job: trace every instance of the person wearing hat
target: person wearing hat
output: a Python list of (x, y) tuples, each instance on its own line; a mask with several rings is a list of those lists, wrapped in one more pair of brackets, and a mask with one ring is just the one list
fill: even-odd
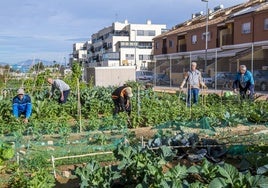
[(60, 96), (58, 101), (60, 104), (65, 103), (66, 103), (68, 96), (70, 92), (70, 88), (69, 85), (62, 80), (58, 79), (53, 80), (52, 78), (48, 78), (47, 81), (52, 87), (51, 86), (51, 90), (49, 98), (54, 94), (55, 89), (58, 89), (60, 92)]
[(131, 113), (131, 103), (130, 98), (134, 96), (133, 95), (131, 87), (127, 86), (123, 86), (119, 87), (112, 92), (112, 99), (114, 103), (114, 107), (113, 115), (115, 115), (119, 113), (119, 112), (123, 112), (125, 111), (129, 116)]
[(237, 74), (233, 83), (233, 89), (236, 94), (238, 87), (239, 89), (240, 95), (242, 99), (245, 99), (248, 95), (250, 99), (253, 99), (254, 97), (254, 81), (252, 73), (249, 71), (245, 65), (240, 65), (239, 67), (239, 71)]
[(23, 121), (24, 123), (28, 123), (28, 121), (31, 115), (32, 111), (32, 105), (30, 96), (24, 93), (24, 91), (21, 87), (17, 92), (17, 97), (16, 95), (13, 99), (13, 103), (12, 107), (13, 111), (13, 115), (17, 118), (18, 118), (22, 115), (24, 115), (24, 119)]

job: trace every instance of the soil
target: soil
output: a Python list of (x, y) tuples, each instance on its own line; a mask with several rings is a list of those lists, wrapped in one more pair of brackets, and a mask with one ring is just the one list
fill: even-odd
[[(232, 133), (232, 135), (241, 135), (248, 134), (249, 132), (253, 134), (257, 134), (262, 132), (268, 134), (268, 129), (266, 126), (262, 125), (250, 126), (238, 125), (237, 127), (233, 127), (219, 128), (220, 131), (224, 131)], [(143, 138), (145, 140), (149, 139), (153, 137), (157, 131), (158, 130), (151, 127), (143, 127), (141, 128), (131, 129), (131, 131), (134, 131), (137, 138), (139, 139)], [(64, 177), (59, 175), (57, 178), (57, 183), (56, 188), (74, 188), (79, 187), (79, 180), (77, 179), (72, 179)], [(163, 170), (166, 171), (179, 163), (188, 166), (192, 164), (187, 161), (187, 160), (184, 159), (179, 161), (174, 161), (169, 163), (163, 167)], [(72, 171), (75, 169), (75, 165), (64, 165), (66, 166), (57, 167), (57, 169), (61, 171), (65, 171), (67, 170)], [(237, 167), (240, 160), (236, 158), (230, 158), (229, 157), (228, 162), (236, 164)], [(107, 165), (112, 165), (117, 164), (114, 162), (105, 162), (100, 164), (104, 166)], [(198, 132), (201, 130), (199, 129), (191, 129), (191, 132)]]
[[(58, 166), (56, 167), (57, 171), (56, 184), (55, 188), (74, 188), (79, 187), (80, 180), (74, 176), (74, 172), (76, 167), (85, 165), (87, 164), (77, 164), (75, 165), (66, 165)], [(217, 128), (217, 132), (224, 132), (229, 133), (229, 136), (236, 136), (250, 134), (256, 134), (261, 133), (268, 134), (268, 127), (267, 127), (263, 125), (258, 125), (250, 126), (238, 125), (237, 127), (233, 127)], [(129, 130), (135, 132), (137, 139), (142, 139), (147, 140), (153, 137), (157, 131), (158, 130), (151, 127), (145, 127), (141, 128), (138, 128)], [(179, 163), (186, 165), (192, 165), (186, 160), (179, 160), (181, 161), (177, 161), (171, 162), (164, 166), (164, 170), (166, 171), (173, 166), (177, 165)], [(6, 174), (2, 172), (1, 174), (0, 172), (0, 179), (3, 181), (4, 180), (8, 181), (8, 178), (12, 175), (10, 174)], [(200, 133), (200, 129), (186, 128), (185, 127), (185, 132), (191, 132)], [(70, 139), (75, 140), (84, 135), (83, 133), (79, 134), (72, 134)], [(104, 162), (100, 164), (103, 166), (112, 165), (116, 165), (117, 163), (113, 161), (111, 162)], [(208, 137), (212, 137), (209, 135), (204, 134), (201, 136)], [(216, 134), (215, 133), (215, 138), (219, 137), (222, 135)], [(233, 163), (237, 163), (236, 159), (232, 159)], [(2, 185), (1, 184), (1, 188), (4, 188), (8, 186)], [(55, 140), (58, 136), (52, 136)], [(45, 138), (49, 139), (49, 137)]]
[[(222, 130), (219, 131), (223, 131), (230, 132), (234, 135), (239, 135), (248, 134), (250, 131), (252, 134), (264, 131), (264, 133), (268, 134), (268, 128), (263, 125), (249, 126), (239, 125), (236, 127), (218, 128)], [(64, 177), (60, 175), (57, 176), (57, 181), (56, 188), (74, 188), (79, 187), (79, 180), (77, 179), (73, 179)], [(153, 137), (157, 131), (157, 129), (153, 129), (152, 127), (145, 127), (141, 128), (131, 129), (131, 131), (134, 131), (136, 136), (138, 139), (142, 138), (146, 140)], [(166, 171), (179, 163), (188, 166), (192, 164), (187, 161), (187, 160), (184, 159), (179, 161), (174, 161), (169, 163), (163, 167), (163, 170)], [(56, 168), (60, 171), (72, 171), (74, 170), (76, 165), (64, 165)], [(235, 159), (237, 158), (234, 158), (230, 159), (226, 159), (230, 162), (235, 164), (239, 162), (241, 160)], [(101, 163), (102, 166), (111, 165), (117, 164), (114, 162), (104, 162), (106, 163)], [(198, 129), (191, 129), (192, 132), (196, 132), (201, 131)]]

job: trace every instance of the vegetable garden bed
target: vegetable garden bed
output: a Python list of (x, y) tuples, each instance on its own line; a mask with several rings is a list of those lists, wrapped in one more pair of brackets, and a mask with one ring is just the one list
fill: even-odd
[[(208, 187), (219, 180), (228, 184), (237, 183), (237, 186), (251, 185), (255, 182), (260, 184), (267, 180), (267, 173), (264, 168), (261, 174), (256, 173), (258, 169), (268, 164), (267, 143), (268, 103), (264, 101), (242, 101), (234, 95), (228, 98), (214, 94), (201, 95), (199, 105), (190, 108), (186, 108), (184, 93), (177, 92), (173, 93), (155, 92), (151, 89), (144, 89), (136, 83), (128, 83), (133, 87), (134, 96), (132, 100), (133, 110), (130, 118), (123, 112), (116, 117), (112, 116), (113, 105), (110, 95), (114, 88), (80, 87), (81, 99), (77, 100), (78, 94), (73, 91), (66, 105), (59, 105), (54, 101), (46, 98), (46, 90), (27, 90), (32, 95), (33, 113), (29, 123), (24, 124), (15, 120), (12, 116), (10, 110), (10, 97), (1, 99), (0, 127), (1, 143), (6, 144), (1, 150), (1, 156), (7, 148), (13, 148), (14, 154), (11, 158), (2, 156), (0, 177), (2, 184), (11, 187), (34, 187), (39, 185), (43, 187), (68, 187), (82, 185), (93, 187), (117, 187), (122, 183), (131, 187), (139, 186), (166, 187), (183, 185), (190, 187)], [(213, 145), (220, 147), (225, 146), (229, 151), (218, 158), (212, 158)], [(226, 182), (226, 174), (231, 175), (227, 170), (234, 172), (234, 178), (237, 182)], [(214, 140), (214, 144), (201, 145), (201, 140)], [(229, 162), (237, 168), (229, 167), (225, 162)], [(53, 167), (53, 158), (64, 158), (55, 161)], [(91, 175), (85, 179), (84, 173)], [(246, 176), (244, 172), (251, 173)], [(81, 100), (81, 105), (77, 103)], [(194, 142), (190, 141), (194, 138)]]
[[(182, 131), (188, 134), (192, 133), (197, 134), (202, 138), (206, 138), (217, 139), (217, 141), (229, 141), (232, 137), (236, 147), (239, 140), (239, 144), (247, 145), (251, 144), (254, 148), (258, 146), (257, 139), (254, 144), (253, 142), (248, 140), (251, 134), (251, 138), (255, 137), (255, 138), (259, 135), (267, 137), (267, 127), (263, 125), (257, 125), (247, 126), (239, 125), (235, 127), (217, 128), (216, 132), (213, 133), (209, 130), (202, 129), (198, 128), (195, 129), (186, 127), (181, 127)], [(79, 167), (85, 167), (88, 161), (94, 160), (99, 161), (101, 166), (105, 166), (118, 165), (117, 161), (114, 157), (112, 153), (105, 157), (87, 158), (80, 158), (80, 160), (74, 160), (70, 159), (66, 161), (62, 161), (56, 165), (56, 170), (57, 174), (55, 187), (79, 187), (81, 180), (76, 177), (75, 170)], [(149, 139), (155, 138), (155, 135), (159, 135), (159, 130), (163, 137), (163, 135), (171, 137), (178, 131), (169, 128), (165, 129), (157, 129), (157, 127), (144, 127), (142, 128), (130, 129), (126, 132), (131, 132), (135, 133), (135, 143), (139, 143), (140, 147), (142, 144), (142, 139), (145, 145)], [(76, 138), (85, 138), (88, 140), (89, 133), (75, 133), (77, 134), (72, 134), (67, 138), (70, 142), (60, 146), (61, 145), (56, 144), (56, 146), (42, 146), (42, 149), (33, 148), (25, 149), (25, 152), (35, 152), (37, 158), (32, 158), (38, 161), (38, 151), (42, 151), (42, 155), (47, 151), (56, 151), (62, 155), (68, 156), (69, 155), (59, 150), (68, 150), (70, 153), (70, 148), (78, 147), (71, 144), (78, 139)], [(163, 172), (166, 172), (175, 167), (179, 164), (184, 165), (188, 167), (200, 164), (200, 162), (192, 162), (186, 159), (174, 159), (171, 161), (166, 163), (163, 167)], [(233, 153), (229, 155), (224, 156), (221, 160), (233, 165), (239, 169), (239, 166), (242, 160), (245, 156), (238, 149), (237, 153)], [(55, 139), (58, 138), (58, 135), (46, 135), (42, 141), (44, 144)], [(7, 182), (12, 174), (7, 175), (6, 173), (0, 175), (3, 182), (4, 178)], [(52, 173), (52, 166), (51, 161), (46, 165)], [(42, 158), (39, 158), (39, 163), (33, 164), (31, 165), (42, 165)], [(261, 143), (264, 145), (268, 143), (266, 138), (266, 143)], [(97, 145), (101, 148), (102, 144)], [(30, 138), (25, 137), (27, 141)], [(106, 140), (105, 145), (107, 144), (108, 140)], [(50, 155), (44, 155), (48, 157)], [(241, 141), (245, 143), (240, 143)], [(108, 135), (108, 132), (105, 133)], [(26, 146), (27, 144), (23, 145)], [(105, 161), (107, 162), (100, 162)]]

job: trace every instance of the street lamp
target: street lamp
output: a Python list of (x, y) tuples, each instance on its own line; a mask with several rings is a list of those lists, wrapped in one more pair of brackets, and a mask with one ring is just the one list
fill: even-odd
[(207, 57), (208, 43), (208, 20), (209, 16), (208, 5), (208, 0), (201, 0), (202, 2), (206, 2), (206, 24), (205, 39), (205, 63), (204, 72), (206, 71), (207, 63)]

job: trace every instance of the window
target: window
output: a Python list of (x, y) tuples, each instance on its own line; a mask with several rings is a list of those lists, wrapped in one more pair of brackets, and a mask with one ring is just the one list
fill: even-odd
[(155, 42), (155, 49), (158, 49), (159, 47), (159, 43), (157, 42)]
[(156, 34), (155, 35), (155, 30), (137, 30), (137, 36), (155, 36)]
[(109, 43), (108, 44), (107, 48), (110, 49), (112, 48), (112, 43), (111, 42)]
[(242, 34), (247, 34), (251, 32), (250, 26), (251, 26), (250, 22), (249, 22), (242, 24)]
[(138, 44), (138, 48), (143, 49), (151, 49), (152, 47), (152, 42), (139, 42)]
[(144, 36), (144, 30), (137, 30), (137, 36)]
[(119, 42), (119, 47), (122, 48), (131, 48), (135, 47), (135, 42), (127, 41), (123, 41)]
[(139, 55), (139, 60), (152, 60), (153, 59), (153, 55), (149, 55), (145, 54), (143, 55)]
[(169, 46), (170, 48), (173, 47), (173, 41), (171, 40), (169, 40)]
[(197, 35), (192, 35), (192, 44), (196, 44), (197, 42)]
[(148, 30), (148, 36), (155, 36), (156, 35), (154, 30)]
[(264, 30), (268, 30), (268, 19), (267, 17), (264, 21)]
[[(211, 33), (209, 31), (207, 35), (207, 40), (210, 41), (211, 39)], [(202, 40), (206, 40), (206, 33), (204, 33), (206, 32), (202, 33)]]
[(126, 60), (134, 60), (134, 54), (126, 54), (125, 57), (126, 55)]

